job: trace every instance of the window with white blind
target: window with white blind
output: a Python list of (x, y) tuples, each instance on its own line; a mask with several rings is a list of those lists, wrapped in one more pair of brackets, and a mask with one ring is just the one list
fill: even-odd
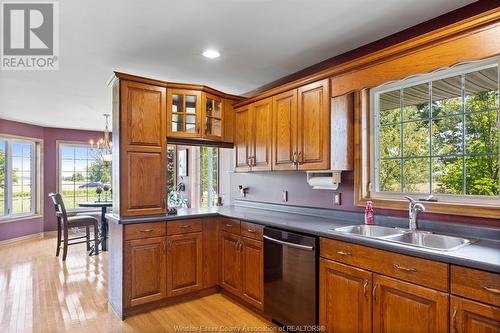
[(404, 195), (411, 194), (419, 198), (427, 198), (447, 202), (471, 202), (500, 204), (499, 149), (499, 69), (498, 60), (491, 60), (439, 71), (431, 74), (389, 84), (372, 90), (372, 130), (374, 142), (372, 146), (372, 196), (382, 198), (400, 198)]

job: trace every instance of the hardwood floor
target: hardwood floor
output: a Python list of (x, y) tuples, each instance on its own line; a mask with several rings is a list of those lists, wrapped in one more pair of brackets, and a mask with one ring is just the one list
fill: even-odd
[(96, 257), (87, 256), (83, 245), (70, 247), (65, 264), (60, 258), (55, 257), (55, 237), (41, 238), (0, 246), (0, 332), (147, 332), (176, 332), (189, 331), (178, 329), (184, 327), (192, 327), (191, 333), (201, 331), (200, 327), (211, 328), (212, 332), (229, 331), (228, 327), (268, 327), (270, 323), (221, 294), (212, 295), (134, 316), (122, 321), (116, 316), (107, 302), (107, 285), (108, 281), (107, 254), (103, 253)]

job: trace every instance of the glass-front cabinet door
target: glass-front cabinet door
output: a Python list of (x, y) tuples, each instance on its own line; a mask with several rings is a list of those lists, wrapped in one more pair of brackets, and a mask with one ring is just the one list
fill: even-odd
[(201, 92), (194, 90), (170, 89), (168, 92), (167, 113), (168, 121), (167, 134), (168, 136), (177, 137), (196, 137), (200, 136), (201, 108)]
[(208, 139), (217, 140), (222, 140), (223, 136), (223, 98), (207, 93), (203, 93), (203, 105), (204, 109), (203, 120), (203, 137)]

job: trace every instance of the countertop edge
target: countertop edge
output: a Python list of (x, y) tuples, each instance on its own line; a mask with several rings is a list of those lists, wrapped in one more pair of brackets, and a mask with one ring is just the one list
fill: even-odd
[[(498, 273), (500, 272), (500, 264), (496, 264), (483, 261), (478, 261), (470, 258), (446, 255), (451, 252), (444, 251), (442, 252), (432, 251), (413, 246), (395, 243), (377, 239), (352, 235), (322, 231), (281, 224), (270, 221), (263, 218), (254, 217), (250, 218), (243, 218), (229, 212), (213, 210), (193, 213), (185, 213), (177, 215), (144, 216), (121, 218), (115, 214), (110, 213), (106, 214), (106, 218), (115, 223), (124, 225), (131, 224), (181, 220), (186, 219), (209, 217), (218, 217), (235, 218), (241, 220), (264, 225), (265, 226), (278, 228), (331, 239), (343, 241), (355, 244), (367, 246), (378, 249), (425, 259), (457, 265)], [(479, 240), (476, 244), (482, 242), (484, 240)]]

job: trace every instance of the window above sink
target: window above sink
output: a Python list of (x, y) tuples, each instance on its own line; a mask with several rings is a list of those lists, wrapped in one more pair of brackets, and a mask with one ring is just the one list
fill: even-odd
[(373, 141), (371, 148), (371, 198), (400, 199), (409, 194), (425, 199), (432, 195), (432, 200), (447, 203), (463, 203), (500, 206), (499, 147), (499, 58), (467, 64), (396, 82), (381, 86), (371, 91), (371, 110)]

